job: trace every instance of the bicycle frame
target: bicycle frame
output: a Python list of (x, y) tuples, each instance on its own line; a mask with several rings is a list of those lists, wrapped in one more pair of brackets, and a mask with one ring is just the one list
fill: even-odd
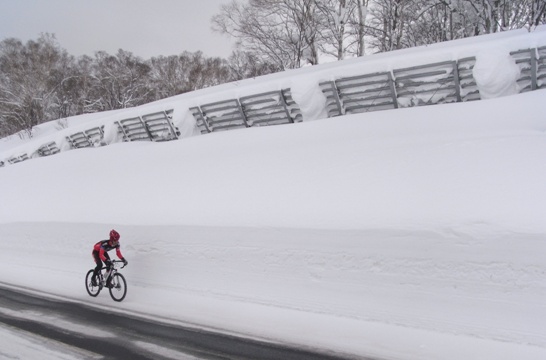
[[(104, 267), (100, 270), (99, 275), (100, 281), (103, 287), (106, 286), (106, 281), (107, 283), (108, 278), (113, 278), (113, 277), (118, 271), (118, 265), (115, 264), (123, 263), (123, 261), (119, 260), (113, 260), (112, 262), (111, 260), (112, 266), (110, 267)], [(123, 269), (126, 265), (124, 265), (119, 268), (119, 270)]]

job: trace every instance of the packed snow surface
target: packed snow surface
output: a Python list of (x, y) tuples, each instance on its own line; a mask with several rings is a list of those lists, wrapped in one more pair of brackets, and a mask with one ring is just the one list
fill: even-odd
[[(254, 128), (195, 136), (164, 143), (116, 143), (103, 147), (69, 151), (0, 168), (0, 244), (4, 260), (0, 264), (0, 282), (95, 305), (181, 323), (332, 352), (356, 358), (366, 356), (387, 359), (546, 359), (546, 221), (546, 145), (545, 90), (481, 101), (376, 112), (273, 127)], [(91, 250), (94, 243), (105, 238), (112, 227), (121, 233), (122, 252), (130, 264), (123, 270), (130, 287), (125, 301), (115, 304), (106, 293), (91, 299), (84, 290), (84, 275), (93, 265)], [(308, 102), (309, 114), (320, 107)]]

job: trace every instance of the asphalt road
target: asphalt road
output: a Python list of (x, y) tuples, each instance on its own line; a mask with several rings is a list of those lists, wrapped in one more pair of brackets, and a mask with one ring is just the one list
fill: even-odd
[[(330, 354), (313, 353), (310, 349), (296, 349), (277, 344), (259, 341), (192, 328), (181, 327), (117, 313), (108, 312), (102, 309), (74, 302), (52, 299), (0, 287), (0, 313), (0, 323), (19, 329), (93, 353), (108, 359), (219, 359), (278, 360), (336, 360), (348, 358)], [(138, 344), (150, 344), (157, 350), (153, 351)], [(91, 334), (87, 333), (81, 329), (89, 329)], [(93, 335), (93, 331), (103, 335)]]

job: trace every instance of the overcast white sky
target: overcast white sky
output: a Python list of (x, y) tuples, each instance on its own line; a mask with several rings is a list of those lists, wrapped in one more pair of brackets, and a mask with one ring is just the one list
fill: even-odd
[(228, 57), (231, 53), (234, 41), (226, 36), (211, 31), (211, 17), (219, 12), (220, 5), (228, 3), (232, 0), (0, 0), (0, 40), (13, 37), (25, 42), (30, 39), (37, 39), (41, 33), (53, 33), (62, 47), (72, 55), (79, 56), (84, 54), (93, 55), (95, 51), (104, 50), (113, 55), (121, 48), (145, 59), (155, 56), (179, 54), (185, 50), (193, 52), (200, 50), (207, 56), (215, 56)]

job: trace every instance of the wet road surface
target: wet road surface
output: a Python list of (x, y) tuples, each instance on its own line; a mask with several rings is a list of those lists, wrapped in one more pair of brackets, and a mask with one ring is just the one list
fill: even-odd
[(52, 299), (0, 286), (0, 322), (12, 328), (26, 331), (42, 337), (74, 347), (93, 354), (93, 358), (118, 359), (194, 359), (303, 360), (332, 360), (349, 359), (340, 355), (315, 353), (308, 349), (297, 349), (278, 344), (259, 341), (188, 327), (176, 326), (118, 313), (65, 300)]

